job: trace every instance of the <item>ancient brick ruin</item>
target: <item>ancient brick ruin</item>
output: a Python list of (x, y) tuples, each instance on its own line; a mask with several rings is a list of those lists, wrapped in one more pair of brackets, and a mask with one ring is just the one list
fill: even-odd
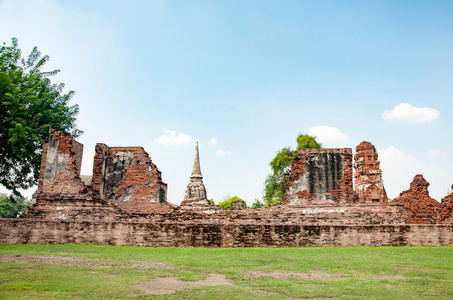
[[(453, 191), (452, 192), (441, 200), (441, 203), (438, 212), (438, 222), (441, 223), (449, 224), (453, 224)], [(451, 187), (452, 189), (453, 190), (453, 184)]]
[[(290, 174), (283, 202), (268, 208), (246, 209), (242, 203), (233, 203), (230, 211), (209, 203), (201, 173), (198, 144), (195, 149), (194, 167), (183, 200), (179, 206), (166, 202), (167, 186), (162, 180), (161, 173), (142, 147), (109, 147), (104, 144), (96, 144), (92, 176), (84, 177), (80, 175), (83, 146), (65, 134), (57, 131), (50, 131), (49, 143), (44, 145), (38, 189), (35, 195), (35, 203), (21, 219), (0, 219), (0, 244), (42, 243), (74, 243), (153, 246), (207, 246), (211, 247), (284, 246), (427, 245), (453, 245), (453, 194), (445, 197), (440, 204), (429, 196), (427, 182), (420, 174), (415, 177), (410, 189), (388, 203), (376, 150), (369, 142), (363, 142), (357, 147), (354, 166), (352, 158), (352, 149), (300, 149), (292, 162)], [(355, 189), (352, 181), (353, 175), (356, 181)]]
[(162, 182), (161, 173), (152, 162), (147, 152), (141, 147), (108, 147), (107, 145), (97, 143), (93, 167), (93, 173), (90, 187), (95, 197), (114, 203), (127, 212), (132, 212), (139, 213), (152, 211), (152, 204), (166, 202), (166, 195), (167, 185)]
[(378, 154), (374, 146), (370, 143), (366, 141), (362, 141), (356, 148), (356, 153), (354, 157), (355, 162), (354, 165), (355, 191), (359, 200), (366, 203), (377, 202), (384, 203), (389, 201), (384, 187)]
[(428, 224), (437, 223), (439, 219), (439, 210), (440, 204), (434, 199), (429, 196), (428, 188), (429, 184), (421, 174), (417, 174), (414, 178), (410, 185), (410, 189), (402, 192), (399, 197), (396, 198), (391, 202), (396, 203), (402, 203), (409, 215), (409, 221), (413, 224)]
[(348, 148), (342, 149), (299, 149), (296, 157), (293, 159), (286, 189), (284, 199), (291, 204), (297, 203), (302, 204), (327, 204), (352, 202), (356, 196), (353, 191), (352, 168), (352, 149)]

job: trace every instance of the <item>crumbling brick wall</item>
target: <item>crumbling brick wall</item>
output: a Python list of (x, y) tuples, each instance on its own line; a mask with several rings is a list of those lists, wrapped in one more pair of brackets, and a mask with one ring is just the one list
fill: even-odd
[(399, 197), (393, 199), (392, 203), (398, 203), (403, 204), (408, 213), (409, 222), (413, 224), (433, 224), (437, 223), (440, 203), (429, 196), (428, 188), (429, 184), (421, 174), (417, 174), (414, 178), (410, 185), (410, 189), (402, 192)]
[(43, 145), (43, 152), (41, 162), (41, 167), (38, 185), (38, 194), (43, 193), (48, 195), (53, 194), (81, 194), (86, 193), (86, 186), (80, 178), (80, 174), (83, 151), (83, 145), (71, 138), (68, 134), (51, 129), (49, 132), (49, 142)]
[(353, 190), (352, 169), (352, 149), (348, 148), (342, 149), (299, 149), (296, 156), (291, 163), (291, 169), (287, 185), (284, 196), (284, 200), (290, 203), (318, 204), (351, 202), (355, 200), (355, 194)]
[(366, 141), (362, 141), (356, 148), (356, 153), (354, 157), (354, 165), (355, 191), (360, 202), (379, 202), (384, 203), (389, 201), (384, 187), (378, 154), (374, 146), (370, 143)]
[[(162, 182), (161, 173), (153, 163), (142, 147), (109, 147), (104, 144), (97, 144), (93, 167), (93, 175), (89, 184), (84, 183), (80, 175), (83, 150), (83, 145), (72, 139), (69, 135), (59, 131), (50, 130), (49, 141), (43, 146), (43, 150), (38, 188), (36, 195), (36, 202), (25, 217), (38, 219), (87, 220), (95, 220), (103, 217), (107, 220), (127, 219), (127, 213), (148, 213), (155, 210), (154, 203), (166, 203), (166, 184)], [(104, 216), (102, 212), (104, 207)]]
[[(453, 224), (453, 192), (451, 192), (451, 193), (442, 199), (441, 202), (439, 209), (438, 218), (438, 222), (440, 223), (449, 224)], [(453, 189), (453, 184), (452, 186), (452, 191)]]
[[(51, 132), (51, 141), (44, 149), (38, 197), (36, 203), (22, 220), (0, 220), (0, 243), (78, 243), (155, 246), (208, 246), (231, 247), (255, 246), (360, 245), (453, 245), (452, 226), (432, 225), (407, 225), (411, 223), (434, 223), (439, 219), (435, 205), (426, 199), (428, 183), (418, 174), (409, 191), (403, 192), (400, 200), (389, 203), (357, 203), (352, 186), (352, 149), (303, 149), (298, 152), (298, 157), (293, 161), (288, 185), (293, 188), (285, 194), (287, 201), (269, 208), (224, 210), (216, 206), (207, 205), (188, 209), (167, 203), (165, 198), (166, 184), (162, 182), (161, 174), (142, 147), (111, 147), (97, 143), (91, 185), (87, 186), (80, 180), (81, 145), (60, 132)], [(451, 218), (449, 211), (450, 198), (446, 197), (444, 220), (448, 223)], [(421, 195), (423, 206), (417, 204)]]
[(141, 212), (145, 213), (153, 210), (152, 204), (166, 202), (166, 195), (167, 185), (162, 180), (161, 173), (156, 166), (151, 160), (147, 152), (141, 147), (109, 147), (104, 144), (97, 144), (93, 165), (92, 190), (100, 199), (104, 199), (114, 203), (126, 211), (131, 212)]
[(354, 225), (320, 225), (298, 224), (246, 224), (234, 225), (218, 223), (214, 224), (175, 223), (169, 222), (152, 222), (144, 223), (132, 221), (128, 222), (93, 222), (59, 221), (20, 219), (0, 219), (0, 244), (67, 243), (128, 246), (194, 247), (258, 247), (265, 246), (269, 247), (282, 246), (449, 246), (453, 245), (453, 225), (409, 225), (405, 224), (360, 226)]
[(118, 207), (115, 205), (99, 199), (93, 199), (86, 194), (82, 195), (53, 195), (41, 194), (34, 205), (28, 210), (25, 219), (42, 220), (57, 220), (80, 221), (115, 221), (131, 219), (131, 217)]

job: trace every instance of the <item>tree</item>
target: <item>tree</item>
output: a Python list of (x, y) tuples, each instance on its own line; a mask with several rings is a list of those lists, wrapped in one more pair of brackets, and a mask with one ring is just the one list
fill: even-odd
[(26, 60), (21, 58), (21, 51), (18, 46), (17, 38), (12, 38), (11, 47), (4, 44), (0, 49), (0, 112), (1, 116), (0, 123), (0, 183), (16, 195), (20, 195), (17, 189), (27, 189), (36, 184), (38, 179), (43, 144), (47, 141), (50, 128), (66, 132), (75, 138), (79, 136), (82, 132), (75, 127), (76, 116), (79, 110), (78, 105), (68, 106), (68, 102), (74, 96), (74, 91), (70, 91), (66, 94), (63, 93), (64, 83), (53, 84), (48, 77), (57, 74), (59, 70), (43, 72), (42, 68), (49, 59), (48, 54), (41, 57), (41, 53), (35, 46)]
[(299, 134), (296, 140), (298, 145), (297, 149), (312, 148), (310, 149), (321, 148), (322, 146), (322, 144), (318, 143), (315, 136), (311, 136), (306, 134)]
[[(291, 163), (292, 159), (297, 156), (297, 151), (293, 151), (288, 146), (278, 151), (276, 155), (269, 164), (272, 169), (272, 173), (267, 176), (265, 183), (265, 187), (263, 199), (264, 205), (269, 206), (281, 202), (285, 191), (290, 171)], [(305, 134), (299, 134), (296, 139), (297, 143), (297, 150), (305, 148), (321, 148), (321, 144), (317, 142), (315, 137)]]
[(0, 217), (7, 218), (14, 218), (19, 216), (25, 213), (28, 206), (28, 201), (26, 198), (12, 195), (11, 196), (5, 195), (7, 194), (0, 193)]
[(231, 209), (231, 205), (233, 202), (240, 201), (246, 203), (246, 201), (236, 196), (234, 196), (221, 202), (217, 205), (225, 209)]
[(251, 208), (262, 208), (266, 206), (265, 204), (258, 199), (255, 199), (255, 200), (252, 204)]

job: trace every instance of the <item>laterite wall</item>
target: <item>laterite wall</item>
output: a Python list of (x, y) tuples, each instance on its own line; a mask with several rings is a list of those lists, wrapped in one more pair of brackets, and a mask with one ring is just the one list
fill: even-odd
[(453, 245), (453, 225), (304, 225), (280, 225), (276, 224), (256, 225), (192, 224), (173, 222), (146, 223), (122, 222), (99, 222), (52, 220), (8, 219), (0, 219), (0, 244), (72, 243), (83, 244), (112, 245), (189, 247), (194, 246), (219, 247), (255, 247), (292, 246), (442, 246)]

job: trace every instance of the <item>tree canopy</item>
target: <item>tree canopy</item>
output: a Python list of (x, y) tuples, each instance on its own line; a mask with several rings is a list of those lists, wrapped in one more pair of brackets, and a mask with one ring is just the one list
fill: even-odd
[(48, 55), (42, 56), (38, 48), (34, 47), (27, 59), (23, 59), (16, 38), (12, 38), (11, 47), (4, 44), (0, 49), (0, 112), (1, 116), (0, 123), (0, 183), (15, 194), (19, 195), (18, 189), (28, 189), (37, 183), (43, 144), (47, 141), (50, 128), (66, 132), (75, 138), (83, 132), (76, 128), (75, 121), (79, 109), (77, 104), (69, 106), (68, 103), (74, 94), (74, 90), (63, 94), (64, 83), (54, 84), (48, 77), (57, 74), (60, 70), (55, 70), (43, 72), (42, 68), (49, 59)]
[(225, 209), (231, 209), (231, 204), (234, 202), (238, 201), (246, 203), (246, 201), (236, 196), (234, 196), (221, 202), (217, 205)]
[[(267, 176), (265, 183), (265, 187), (263, 199), (265, 205), (268, 206), (281, 202), (285, 191), (290, 170), (292, 159), (297, 155), (297, 151), (293, 151), (290, 147), (285, 147), (278, 151), (275, 157), (271, 160), (270, 165), (272, 169), (272, 173)], [(317, 142), (315, 137), (305, 134), (299, 134), (296, 139), (297, 143), (297, 150), (305, 148), (322, 148), (321, 144)]]
[(5, 218), (14, 218), (18, 217), (26, 212), (29, 203), (27, 199), (23, 197), (19, 196), (15, 196), (13, 195), (9, 196), (3, 193), (0, 193), (0, 217)]

